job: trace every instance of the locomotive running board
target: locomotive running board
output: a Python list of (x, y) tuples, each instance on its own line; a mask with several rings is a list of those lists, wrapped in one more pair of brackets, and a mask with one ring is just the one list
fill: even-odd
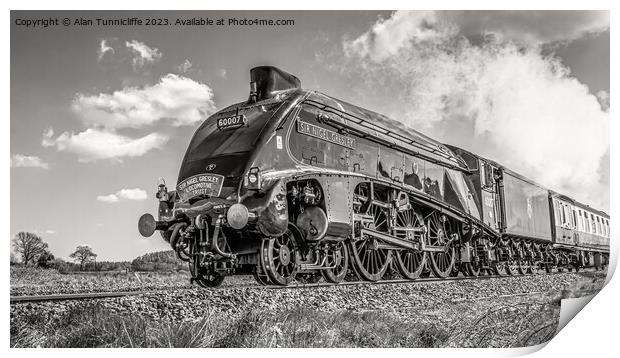
[(366, 235), (371, 236), (395, 246), (402, 248), (418, 251), (435, 252), (445, 252), (445, 246), (437, 246), (425, 245), (424, 242), (418, 243), (405, 240), (389, 235), (385, 233), (369, 229), (361, 229), (361, 236)]

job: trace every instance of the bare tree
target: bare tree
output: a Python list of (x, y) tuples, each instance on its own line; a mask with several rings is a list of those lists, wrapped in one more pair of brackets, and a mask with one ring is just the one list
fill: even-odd
[(91, 261), (97, 257), (97, 253), (96, 255), (88, 245), (82, 245), (77, 247), (75, 252), (71, 253), (69, 257), (76, 261), (80, 263), (80, 270), (83, 270), (85, 264)]
[(13, 240), (13, 246), (15, 251), (21, 258), (22, 264), (27, 265), (32, 262), (36, 262), (39, 256), (47, 252), (48, 244), (43, 241), (42, 238), (33, 233), (25, 232), (19, 232)]

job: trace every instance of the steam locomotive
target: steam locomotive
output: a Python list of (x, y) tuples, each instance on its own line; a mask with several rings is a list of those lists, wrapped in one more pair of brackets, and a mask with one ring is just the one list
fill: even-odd
[(158, 230), (181, 259), (189, 263), (191, 280), (204, 287), (218, 287), (227, 275), (252, 275), (262, 285), (287, 285), (294, 281), (315, 282), (323, 278), (333, 284), (346, 279), (376, 281), (397, 275), (410, 280), (431, 275), (441, 278), (458, 275), (511, 275), (579, 269), (585, 267), (603, 268), (609, 261), (609, 216), (564, 195), (551, 191), (497, 163), (461, 148), (442, 144), (394, 120), (315, 91), (302, 90), (299, 78), (274, 67), (262, 66), (251, 69), (249, 99), (223, 109), (206, 119), (195, 132), (183, 159), (175, 190), (168, 191), (162, 179), (157, 196), (160, 202), (158, 221), (150, 214), (143, 214), (138, 223), (139, 232), (146, 238)]

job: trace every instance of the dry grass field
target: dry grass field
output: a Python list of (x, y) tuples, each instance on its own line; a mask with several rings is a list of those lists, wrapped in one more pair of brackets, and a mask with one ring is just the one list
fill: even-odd
[[(45, 306), (56, 312), (52, 315), (42, 313), (42, 306), (26, 306), (11, 312), (11, 347), (517, 347), (535, 345), (551, 339), (555, 333), (562, 297), (572, 297), (595, 293), (601, 288), (605, 275), (599, 272), (559, 275), (551, 277), (537, 276), (538, 286), (555, 287), (552, 291), (537, 293), (538, 289), (528, 286), (532, 278), (525, 277), (510, 279), (519, 295), (495, 294), (507, 288), (505, 283), (475, 283), (468, 281), (417, 286), (343, 287), (333, 289), (279, 290), (256, 291), (262, 288), (227, 288), (211, 293), (200, 294), (203, 290), (165, 295), (154, 294), (147, 301), (137, 297), (114, 301), (84, 301), (69, 305)], [(132, 284), (134, 288), (144, 287), (145, 283), (161, 285), (175, 284), (175, 274), (148, 274), (136, 281), (129, 276), (76, 274), (67, 276), (52, 272), (12, 272), (11, 285), (43, 287), (59, 284), (82, 289), (94, 285), (113, 287)], [(167, 311), (179, 303), (196, 314), (166, 315), (155, 317), (144, 313), (141, 309)], [(242, 305), (233, 303), (240, 293), (275, 301), (268, 306), (252, 304)], [(350, 310), (327, 301), (335, 295), (341, 297), (359, 297), (359, 307)], [(209, 299), (216, 299), (220, 302), (230, 302), (236, 309), (229, 310)], [(314, 296), (311, 301), (302, 301), (300, 297)], [(131, 303), (124, 311), (122, 302)], [(393, 304), (402, 301), (416, 304)]]

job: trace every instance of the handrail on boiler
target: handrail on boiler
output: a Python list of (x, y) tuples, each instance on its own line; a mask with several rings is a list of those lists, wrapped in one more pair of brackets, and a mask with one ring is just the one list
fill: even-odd
[(305, 102), (314, 106), (326, 112), (332, 113), (341, 116), (347, 116), (346, 120), (350, 121), (366, 129), (380, 133), (386, 136), (422, 150), (429, 152), (445, 159), (453, 164), (438, 160), (418, 151), (410, 149), (405, 146), (389, 142), (384, 139), (363, 131), (346, 123), (333, 121), (329, 121), (325, 124), (341, 129), (352, 130), (360, 134), (361, 138), (366, 138), (392, 148), (396, 147), (402, 151), (415, 156), (421, 157), (436, 164), (440, 163), (450, 168), (462, 171), (468, 173), (472, 173), (472, 171), (462, 159), (445, 152), (441, 147), (435, 148), (424, 144), (385, 128), (383, 128), (364, 119), (349, 113), (343, 112), (326, 104), (307, 99)]

